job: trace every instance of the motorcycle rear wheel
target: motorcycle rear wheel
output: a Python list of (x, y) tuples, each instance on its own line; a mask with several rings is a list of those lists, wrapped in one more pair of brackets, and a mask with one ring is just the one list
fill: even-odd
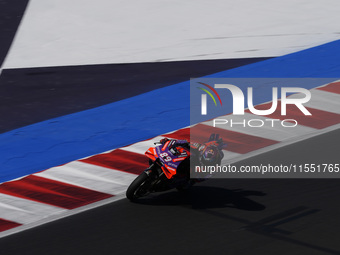
[(143, 172), (131, 183), (126, 192), (126, 196), (129, 200), (133, 201), (143, 196), (145, 196), (149, 194), (149, 191), (147, 186), (150, 186), (146, 184), (148, 184), (150, 180), (148, 180), (149, 176), (144, 172)]

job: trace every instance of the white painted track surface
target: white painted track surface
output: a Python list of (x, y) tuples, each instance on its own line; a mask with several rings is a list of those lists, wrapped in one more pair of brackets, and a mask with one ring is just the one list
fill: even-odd
[(118, 171), (114, 171), (110, 169), (98, 166), (86, 164), (78, 161), (74, 161), (65, 165), (57, 167), (52, 168), (48, 170), (35, 174), (36, 175), (53, 180), (62, 182), (93, 190), (96, 190), (105, 193), (114, 195), (119, 194), (125, 192), (126, 188), (136, 177), (134, 174)]
[(339, 39), (340, 2), (336, 0), (289, 0), (285, 1), (269, 0), (242, 0), (238, 1), (226, 0), (215, 0), (211, 1), (201, 0), (194, 1), (160, 0), (131, 1), (107, 0), (90, 1), (78, 0), (31, 0), (13, 45), (3, 67), (10, 68), (121, 63), (191, 60), (278, 56), (294, 52)]

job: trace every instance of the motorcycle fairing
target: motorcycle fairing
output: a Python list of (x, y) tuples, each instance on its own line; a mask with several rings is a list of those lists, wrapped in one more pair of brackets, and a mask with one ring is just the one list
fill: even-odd
[(173, 145), (171, 141), (167, 141), (164, 145), (160, 145), (155, 147), (150, 147), (145, 153), (145, 155), (151, 159), (153, 161), (155, 161), (158, 157), (162, 166), (161, 167), (162, 170), (168, 179), (171, 179), (177, 173), (177, 169), (181, 162), (186, 159), (190, 155), (190, 151), (184, 148), (179, 146), (177, 147), (173, 147)]

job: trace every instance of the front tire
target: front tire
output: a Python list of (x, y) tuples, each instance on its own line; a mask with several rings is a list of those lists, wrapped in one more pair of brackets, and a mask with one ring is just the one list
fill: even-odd
[(145, 196), (150, 193), (146, 184), (150, 181), (148, 181), (149, 175), (148, 175), (144, 172), (143, 172), (131, 183), (126, 192), (126, 196), (129, 200), (133, 201), (143, 196)]

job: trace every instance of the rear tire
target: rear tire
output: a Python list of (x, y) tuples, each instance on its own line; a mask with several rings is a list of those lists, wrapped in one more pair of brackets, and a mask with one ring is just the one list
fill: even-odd
[(143, 186), (149, 186), (147, 185), (149, 176), (144, 172), (143, 172), (131, 183), (126, 192), (126, 196), (129, 200), (134, 201), (139, 198), (148, 194), (149, 194), (149, 190), (143, 190)]

